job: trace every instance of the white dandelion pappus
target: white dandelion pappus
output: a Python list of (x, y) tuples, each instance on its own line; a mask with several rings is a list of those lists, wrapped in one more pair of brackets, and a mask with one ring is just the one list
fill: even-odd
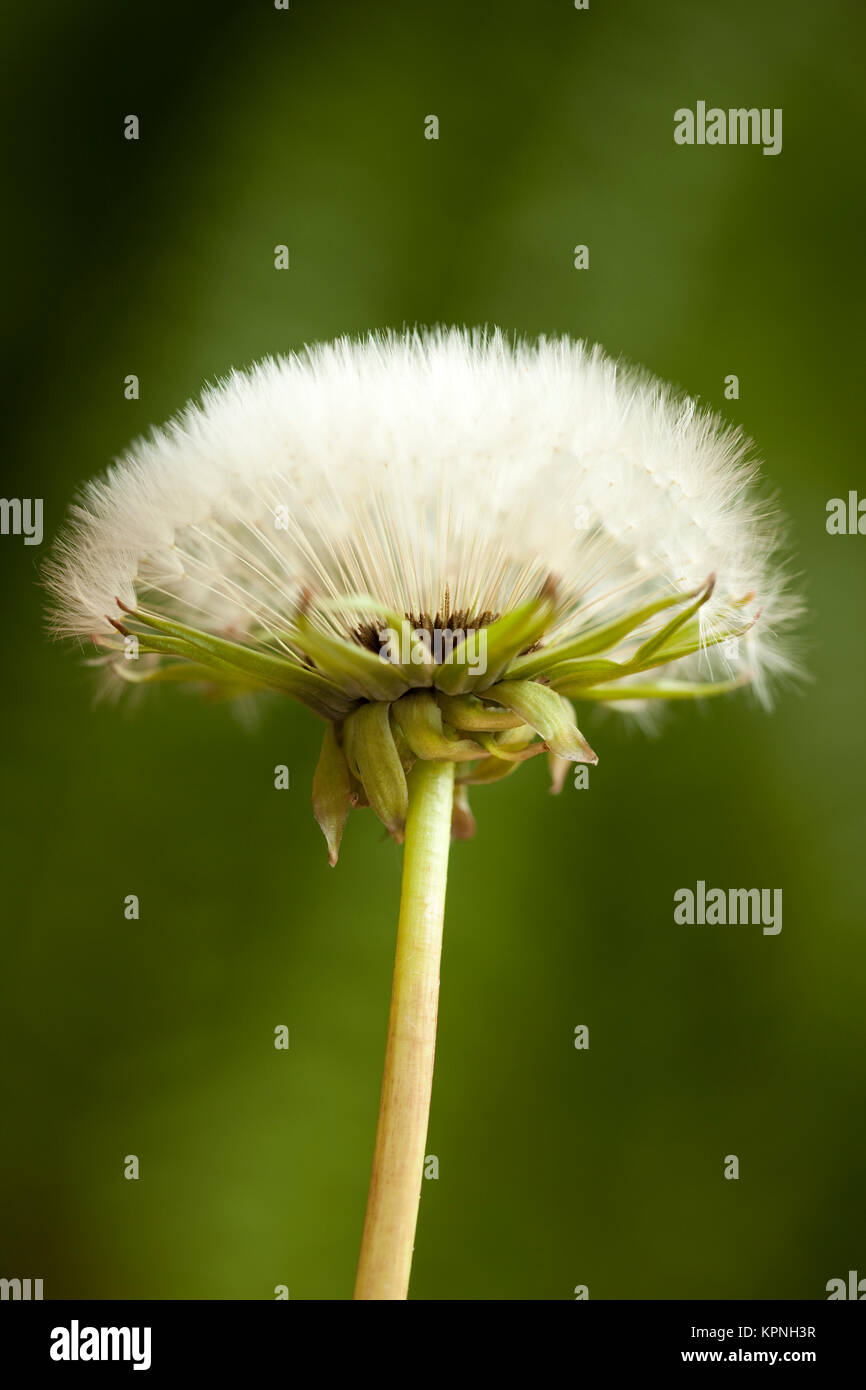
[[(796, 609), (775, 566), (776, 523), (754, 486), (756, 469), (742, 435), (645, 375), (621, 369), (598, 349), (565, 340), (509, 344), (499, 332), (452, 330), (346, 339), (232, 374), (165, 426), (138, 443), (103, 478), (90, 484), (59, 542), (49, 575), (57, 631), (111, 639), (117, 600), (276, 654), (286, 654), (301, 594), (313, 626), (347, 638), (378, 616), (358, 606), (366, 595), (393, 613), (420, 620), (459, 614), (468, 624), (509, 613), (539, 591), (550, 574), (557, 580), (557, 611), (543, 642), (552, 647), (662, 597), (693, 591), (715, 574), (715, 589), (699, 611), (701, 645), (691, 660), (677, 662), (676, 676), (711, 680), (730, 673), (718, 634), (741, 630), (742, 665), (763, 697), (772, 674), (789, 669), (783, 633)], [(641, 639), (670, 616), (664, 612), (639, 629)]]

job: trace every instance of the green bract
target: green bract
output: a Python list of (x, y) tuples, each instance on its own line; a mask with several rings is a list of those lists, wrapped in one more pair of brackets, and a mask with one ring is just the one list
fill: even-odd
[[(663, 597), (585, 633), (556, 642), (556, 586), (548, 581), (538, 596), (505, 615), (462, 633), (447, 650), (436, 651), (433, 626), (407, 634), (407, 641), (382, 645), (329, 631), (312, 621), (305, 602), (279, 640), (280, 654), (220, 638), (145, 610), (122, 606), (124, 621), (110, 619), (127, 649), (114, 666), (120, 676), (135, 683), (167, 681), (206, 682), (230, 695), (247, 690), (270, 690), (288, 695), (305, 705), (327, 724), (313, 784), (313, 811), (326, 837), (331, 864), (336, 863), (346, 818), (353, 807), (369, 806), (396, 840), (402, 841), (408, 808), (407, 776), (416, 760), (454, 762), (457, 768), (453, 833), (463, 839), (474, 831), (466, 786), (500, 780), (537, 753), (550, 753), (554, 792), (561, 788), (568, 762), (595, 763), (598, 759), (578, 726), (571, 698), (592, 702), (657, 699), (692, 699), (726, 692), (748, 680), (748, 672), (728, 681), (640, 680), (640, 673), (672, 663), (748, 630), (746, 625), (704, 635), (698, 613), (713, 591), (713, 576), (698, 590)], [(365, 598), (357, 603), (358, 610), (380, 614), (383, 633), (408, 623)], [(668, 609), (678, 610), (659, 630), (641, 640), (633, 636), (654, 616)], [(127, 660), (132, 642), (135, 656), (153, 658), (146, 670)]]

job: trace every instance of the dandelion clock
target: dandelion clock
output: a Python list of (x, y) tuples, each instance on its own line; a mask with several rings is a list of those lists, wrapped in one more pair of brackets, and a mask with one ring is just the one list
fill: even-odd
[(432, 1083), (449, 841), (472, 836), (471, 788), (512, 775), (539, 753), (549, 758), (553, 791), (561, 788), (570, 763), (593, 763), (592, 711), (601, 702), (640, 712), (660, 702), (715, 697), (749, 684), (765, 703), (776, 678), (792, 669), (785, 636), (797, 609), (779, 569), (777, 523), (760, 490), (747, 440), (690, 400), (572, 340), (509, 343), (500, 333), (451, 331), (349, 338), (232, 374), (87, 486), (55, 545), (47, 574), (56, 633), (92, 639), (112, 681), (187, 682), (228, 693), (275, 692), (305, 705), (321, 748), (311, 801), (333, 865), (352, 809), (369, 807), (404, 850), (392, 998), (375, 1150), (355, 1293), (358, 1299), (403, 1299), (408, 1291)]

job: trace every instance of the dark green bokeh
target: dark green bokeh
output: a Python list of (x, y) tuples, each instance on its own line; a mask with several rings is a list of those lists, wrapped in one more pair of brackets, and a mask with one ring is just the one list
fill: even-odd
[[(424, 1185), (412, 1294), (430, 1298), (569, 1298), (582, 1282), (594, 1297), (823, 1297), (827, 1279), (866, 1266), (864, 1215), (864, 538), (826, 535), (825, 503), (862, 481), (862, 80), (856, 3), (625, 3), (349, 4), (121, 6), (106, 3), (20, 7), (6, 40), (14, 240), (4, 256), (11, 303), (5, 371), (12, 436), (4, 496), (43, 496), (50, 537), (78, 483), (228, 367), (337, 334), (408, 322), (489, 322), (522, 332), (587, 336), (697, 393), (755, 436), (792, 525), (791, 544), (811, 610), (803, 629), (812, 681), (767, 715), (745, 697), (673, 712), (655, 740), (604, 714), (582, 720), (600, 759), (589, 790), (548, 797), (542, 760), (475, 798), (479, 835), (453, 850), (430, 1151), (442, 1176)], [(225, 707), (171, 691), (94, 707), (91, 672), (44, 637), (37, 550), (3, 536), (4, 1059), (0, 1276), (43, 1277), (46, 1296), (267, 1298), (284, 1282), (295, 1299), (350, 1295), (376, 1121), (401, 857), (368, 814), (352, 817), (336, 872), (308, 808), (319, 727), (290, 704), (268, 703), (249, 729)], [(784, 931), (675, 926), (672, 892), (697, 881), (784, 889)], [(784, 149), (676, 147), (674, 109), (708, 103), (784, 108)], [(290, 765), (291, 791), (273, 790), (274, 764)], [(123, 920), (125, 894), (140, 894), (141, 921)], [(291, 271), (272, 269), (277, 242), (291, 246)], [(590, 245), (590, 271), (572, 269), (574, 244)], [(121, 138), (128, 112), (141, 116), (141, 141)], [(292, 1029), (288, 1055), (271, 1046), (277, 1023)], [(124, 401), (123, 377), (140, 375), (141, 401)], [(722, 1179), (727, 1153), (740, 1155), (740, 1181)], [(141, 1159), (139, 1182), (121, 1176), (126, 1153)], [(576, 1024), (590, 1025), (590, 1051), (572, 1047)], [(438, 143), (422, 138), (427, 113), (441, 119)], [(740, 401), (722, 399), (729, 372), (740, 376)]]

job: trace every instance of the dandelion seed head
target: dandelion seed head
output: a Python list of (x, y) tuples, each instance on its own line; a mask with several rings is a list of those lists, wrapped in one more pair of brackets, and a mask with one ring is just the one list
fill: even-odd
[[(735, 664), (747, 669), (760, 696), (792, 665), (786, 631), (799, 610), (778, 563), (779, 524), (761, 489), (750, 443), (739, 431), (642, 372), (622, 368), (599, 349), (566, 339), (510, 342), (498, 331), (433, 330), (348, 338), (232, 373), (131, 449), (83, 492), (56, 545), (48, 570), (55, 631), (111, 644), (117, 600), (272, 653), (282, 652), (303, 594), (309, 618), (321, 631), (347, 637), (378, 621), (364, 599), (419, 620), (449, 614), (502, 616), (539, 592), (551, 574), (557, 580), (557, 611), (545, 641), (554, 645), (660, 597), (697, 588), (713, 573), (716, 587), (696, 618), (704, 645), (675, 672), (693, 679), (725, 678)], [(747, 621), (736, 663), (713, 639)]]

